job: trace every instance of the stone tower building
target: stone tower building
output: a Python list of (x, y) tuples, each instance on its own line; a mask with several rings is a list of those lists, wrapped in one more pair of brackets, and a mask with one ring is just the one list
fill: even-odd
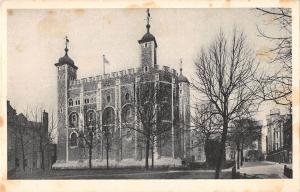
[[(138, 41), (141, 52), (140, 67), (81, 79), (77, 79), (77, 70), (78, 68), (68, 54), (68, 44), (69, 40), (66, 37), (66, 43), (65, 54), (55, 65), (57, 69), (58, 123), (57, 163), (61, 165), (70, 161), (80, 162), (84, 160), (88, 159), (88, 150), (84, 149), (84, 143), (80, 142), (79, 136), (80, 131), (85, 131), (93, 128), (100, 131), (109, 130), (109, 139), (96, 135), (94, 141), (99, 141), (93, 149), (92, 159), (102, 161), (108, 157), (117, 161), (128, 159), (140, 160), (145, 158), (145, 141), (140, 130), (145, 130), (140, 111), (140, 104), (149, 103), (149, 93), (154, 93), (153, 100), (158, 112), (155, 114), (153, 130), (166, 130), (155, 136), (155, 141), (152, 145), (156, 158), (166, 157), (173, 158), (184, 158), (189, 156), (190, 128), (190, 103), (189, 82), (187, 78), (183, 76), (181, 67), (179, 76), (176, 70), (165, 66), (160, 66), (157, 62), (157, 49), (158, 45), (154, 36), (150, 33), (149, 12), (148, 12), (146, 32), (142, 38)], [(109, 150), (106, 154), (106, 147), (109, 141)]]

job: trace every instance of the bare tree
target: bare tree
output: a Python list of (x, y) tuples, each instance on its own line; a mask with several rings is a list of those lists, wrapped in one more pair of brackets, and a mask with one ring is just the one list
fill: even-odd
[(238, 112), (240, 116), (253, 110), (256, 97), (255, 96), (258, 88), (254, 84), (254, 80), (253, 78), (256, 72), (258, 64), (255, 61), (254, 53), (247, 47), (245, 34), (234, 29), (232, 34), (232, 38), (228, 41), (222, 32), (220, 32), (216, 39), (206, 50), (202, 49), (198, 58), (195, 64), (196, 66), (196, 78), (193, 86), (196, 90), (205, 95), (210, 103), (212, 103), (217, 113), (221, 116), (222, 122), (221, 147), (216, 167), (215, 178), (219, 178), (220, 173), (223, 161), (223, 157), (225, 153), (225, 145), (227, 138), (228, 125), (230, 121), (236, 118)]
[(151, 150), (152, 166), (154, 168), (154, 151), (158, 144), (158, 143), (162, 146), (171, 138), (170, 134), (172, 121), (171, 118), (171, 110), (170, 99), (166, 93), (168, 88), (162, 85), (151, 82), (140, 80), (136, 86), (136, 93), (135, 104), (137, 111), (137, 121), (141, 122), (142, 128), (134, 128), (134, 126), (128, 127), (128, 129), (132, 129), (138, 133), (138, 141), (145, 145), (145, 168), (148, 169), (149, 167), (149, 155)]
[(102, 133), (101, 124), (97, 119), (97, 115), (95, 111), (91, 110), (88, 110), (85, 106), (84, 110), (84, 114), (83, 115), (84, 121), (81, 120), (80, 125), (81, 123), (81, 129), (77, 127), (76, 131), (78, 134), (79, 142), (79, 146), (82, 148), (87, 148), (88, 150), (88, 165), (90, 170), (92, 168), (92, 164), (93, 150), (101, 141), (103, 135)]
[(291, 108), (292, 80), (292, 14), (291, 9), (287, 8), (268, 8), (270, 9), (256, 8), (257, 12), (264, 18), (268, 20), (268, 24), (274, 27), (278, 27), (278, 32), (274, 34), (270, 34), (269, 32), (263, 32), (265, 31), (258, 26), (257, 27), (260, 36), (268, 40), (273, 44), (271, 48), (262, 53), (264, 55), (271, 55), (270, 63), (274, 64), (275, 69), (278, 69), (274, 73), (268, 74), (263, 74), (263, 76), (259, 78), (260, 86), (260, 92), (259, 96), (265, 101), (273, 101), (277, 104), (283, 105), (287, 105)]

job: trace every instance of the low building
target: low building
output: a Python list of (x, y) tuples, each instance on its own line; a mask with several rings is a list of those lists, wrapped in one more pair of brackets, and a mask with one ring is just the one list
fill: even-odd
[(48, 113), (42, 111), (42, 116), (40, 122), (36, 121), (30, 121), (23, 113), (17, 114), (16, 110), (11, 106), (9, 101), (7, 101), (7, 155), (7, 164), (8, 176), (12, 175), (16, 172), (22, 171), (23, 172), (31, 172), (37, 169), (50, 169), (56, 158), (56, 144), (51, 143), (49, 139), (48, 132)]
[(266, 159), (270, 161), (290, 163), (292, 162), (292, 115), (290, 114), (281, 115), (280, 110), (276, 109), (272, 109), (267, 117), (267, 126), (266, 147), (267, 155)]

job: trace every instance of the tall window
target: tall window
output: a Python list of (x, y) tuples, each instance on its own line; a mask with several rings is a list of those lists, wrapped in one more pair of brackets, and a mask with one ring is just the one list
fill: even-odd
[(108, 94), (106, 98), (107, 102), (108, 104), (111, 100), (110, 94), (109, 96)]
[(91, 111), (88, 111), (86, 115), (87, 123), (89, 125), (95, 125), (96, 121), (96, 113), (94, 111), (90, 110)]
[(76, 133), (72, 133), (71, 136), (70, 142), (70, 146), (77, 146), (77, 137)]
[(89, 98), (85, 98), (84, 101), (85, 104), (89, 104), (90, 103), (90, 99)]
[(69, 99), (69, 106), (73, 106), (73, 100), (71, 99)]
[(70, 127), (77, 127), (78, 125), (78, 114), (75, 112), (71, 113), (71, 115), (69, 117), (69, 123)]
[(130, 97), (129, 93), (126, 93), (125, 96), (126, 101), (129, 101)]

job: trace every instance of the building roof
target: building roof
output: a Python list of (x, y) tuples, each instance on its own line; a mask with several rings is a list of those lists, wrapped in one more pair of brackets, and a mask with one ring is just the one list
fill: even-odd
[(66, 64), (67, 64), (76, 69), (77, 69), (79, 68), (75, 66), (74, 62), (68, 55), (68, 50), (69, 52), (68, 46), (69, 40), (67, 36), (66, 37), (66, 46), (64, 50), (65, 50), (65, 55), (59, 59), (58, 63), (55, 64), (55, 66), (60, 66)]
[(184, 82), (189, 84), (190, 83), (187, 77), (185, 77), (182, 73), (182, 67), (180, 70), (180, 75), (178, 77), (178, 82)]
[(154, 35), (152, 35), (148, 30), (147, 33), (145, 33), (141, 40), (137, 41), (141, 44), (142, 43), (153, 41), (154, 41), (155, 45), (155, 47), (157, 47), (157, 43), (155, 38)]
[(60, 58), (59, 59), (58, 63), (54, 64), (57, 66), (60, 66), (64, 64), (67, 64), (71, 66), (76, 69), (78, 69), (77, 65), (76, 67), (73, 60), (69, 57), (67, 53), (62, 57)]

